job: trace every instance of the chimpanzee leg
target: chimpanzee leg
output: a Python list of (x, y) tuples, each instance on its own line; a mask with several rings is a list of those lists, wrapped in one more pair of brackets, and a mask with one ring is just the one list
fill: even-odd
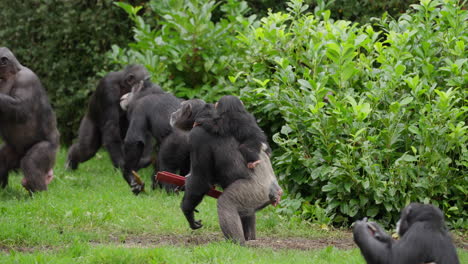
[(115, 168), (122, 168), (124, 164), (123, 145), (120, 139), (115, 140), (105, 137), (102, 139), (103, 145), (108, 152), (111, 159), (112, 163)]
[(144, 146), (143, 152), (138, 165), (138, 169), (144, 168), (148, 166), (153, 162), (153, 158), (152, 155), (153, 149), (152, 136), (150, 135), (148, 135), (146, 139), (146, 142)]
[(133, 193), (137, 194), (143, 191), (144, 184), (139, 184), (133, 175), (132, 171), (136, 171), (138, 167), (138, 163), (143, 152), (144, 146), (143, 142), (137, 141), (139, 142), (125, 142), (124, 149), (124, 154), (125, 152), (124, 158), (125, 160), (123, 172), (123, 176), (124, 178), (130, 186)]
[(2, 145), (1, 147), (0, 145), (0, 187), (4, 188), (7, 186), (8, 182), (8, 174), (10, 170), (15, 169), (19, 167), (20, 160), (20, 156), (10, 147), (6, 145)]
[(229, 193), (233, 191), (230, 185), (218, 199), (217, 207), (218, 211), (218, 216), (220, 227), (226, 239), (229, 239), (244, 246), (245, 238), (241, 218), (238, 211), (238, 207), (235, 201)]
[(245, 216), (241, 216), (241, 220), (244, 234), (245, 240), (255, 240), (256, 238), (256, 219), (255, 212), (252, 212), (254, 213)]
[(101, 145), (101, 140), (100, 133), (98, 129), (92, 120), (86, 115), (81, 122), (78, 134), (78, 142), (72, 145), (68, 153), (67, 162), (66, 167), (73, 170), (77, 169), (79, 164), (88, 160), (95, 155)]
[[(158, 154), (158, 167), (159, 171), (165, 171), (177, 174), (178, 172), (178, 165), (176, 161), (174, 160), (171, 161), (170, 159), (175, 159), (172, 155), (168, 155), (171, 153), (166, 153), (162, 147)], [(167, 191), (165, 192), (174, 192), (178, 185), (160, 182), (159, 181), (159, 185)], [(155, 177), (153, 177), (153, 188), (154, 190), (156, 186)]]
[(25, 177), (22, 181), (23, 186), (30, 192), (41, 191), (47, 190), (47, 184), (52, 180), (53, 176), (52, 168), (53, 168), (55, 161), (56, 153), (58, 146), (47, 141), (43, 141), (34, 145), (27, 151), (26, 155), (22, 158), (21, 163), (21, 168)]
[(202, 227), (201, 220), (196, 221), (194, 215), (195, 209), (202, 200), (204, 196), (210, 189), (210, 185), (195, 176), (192, 176), (187, 178), (185, 186), (185, 190), (183, 200), (182, 198), (181, 208), (190, 226), (194, 230)]

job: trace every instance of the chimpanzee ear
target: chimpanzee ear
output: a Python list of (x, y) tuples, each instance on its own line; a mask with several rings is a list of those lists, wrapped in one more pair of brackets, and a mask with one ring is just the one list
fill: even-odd
[(192, 105), (189, 103), (187, 103), (183, 105), (183, 110), (182, 108), (183, 115), (190, 116), (192, 113)]
[(6, 65), (8, 63), (9, 59), (8, 58), (4, 56), (5, 57), (1, 57), (0, 60), (0, 65)]
[(135, 79), (136, 79), (134, 74), (131, 73), (127, 75), (126, 82), (129, 86), (133, 86), (135, 83)]

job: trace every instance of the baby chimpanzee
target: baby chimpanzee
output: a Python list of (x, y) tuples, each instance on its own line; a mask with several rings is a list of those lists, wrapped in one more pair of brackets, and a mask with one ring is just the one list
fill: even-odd
[(223, 136), (232, 136), (240, 143), (239, 150), (244, 158), (247, 162), (247, 167), (253, 169), (260, 161), (259, 153), (260, 153), (263, 143), (267, 145), (267, 153), (270, 154), (271, 150), (268, 145), (266, 136), (257, 124), (253, 115), (247, 112), (241, 100), (235, 96), (224, 96), (215, 104), (217, 116), (211, 117), (207, 117), (197, 118), (194, 126), (198, 125), (202, 127), (208, 132)]

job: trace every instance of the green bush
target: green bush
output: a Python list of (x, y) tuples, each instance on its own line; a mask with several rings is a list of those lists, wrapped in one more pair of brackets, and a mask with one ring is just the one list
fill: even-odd
[[(245, 2), (231, 1), (227, 2), (166, 0), (149, 2), (157, 20), (146, 22), (137, 13), (140, 8), (120, 3), (135, 23), (135, 41), (127, 48), (114, 47), (110, 57), (119, 64), (137, 61), (146, 65), (152, 71), (154, 80), (183, 97), (201, 97), (213, 102), (222, 94), (239, 92), (243, 100), (276, 144), (273, 161), (277, 172), (289, 195), (282, 212), (293, 215), (290, 208), (303, 210), (301, 216), (325, 223), (348, 224), (351, 220), (365, 217), (380, 218), (383, 223), (394, 223), (401, 208), (411, 201), (431, 202), (442, 208), (453, 226), (466, 226), (468, 215), (466, 204), (468, 180), (467, 121), (468, 53), (465, 46), (468, 41), (467, 13), (456, 0), (424, 0), (396, 20), (385, 15), (377, 27), (330, 19), (332, 13), (323, 9), (324, 5), (314, 9), (314, 14), (307, 13), (309, 7), (300, 0), (287, 2), (287, 12), (270, 13), (259, 20), (254, 17), (246, 17), (247, 10)], [(210, 15), (214, 12), (222, 12), (214, 23)]]
[(273, 138), (280, 148), (276, 150), (274, 160), (276, 170), (290, 194), (300, 193), (309, 206), (323, 208), (335, 223), (349, 223), (349, 220), (367, 216), (383, 219), (384, 223), (394, 222), (400, 209), (411, 201), (429, 202), (440, 206), (454, 225), (466, 227), (467, 219), (466, 203), (468, 180), (468, 113), (468, 53), (465, 46), (468, 41), (468, 12), (460, 8), (454, 0), (438, 1), (423, 0), (420, 5), (413, 5), (410, 13), (401, 16), (398, 20), (386, 19), (381, 22), (382, 32), (375, 32), (371, 26), (359, 26), (347, 21), (331, 21), (329, 12), (322, 12), (321, 16), (303, 15), (301, 1), (289, 2), (291, 13), (273, 13), (262, 19), (262, 24), (239, 37), (241, 43), (248, 49), (242, 74), (235, 80), (242, 88), (242, 98), (263, 121), (263, 125), (277, 132)]
[(0, 8), (2, 15), (0, 22), (0, 45), (9, 47), (15, 54), (21, 63), (35, 71), (40, 78), (50, 97), (56, 113), (62, 141), (69, 142), (75, 137), (79, 122), (86, 108), (88, 98), (97, 85), (98, 72), (105, 72), (106, 58), (105, 53), (110, 49), (111, 43), (118, 44), (127, 43), (131, 37), (131, 21), (123, 11), (113, 5), (111, 0), (76, 1), (54, 0), (26, 0), (24, 1), (0, 1)]
[[(384, 1), (366, 0), (304, 0), (304, 3), (308, 5), (307, 10), (311, 12), (315, 10), (320, 10), (327, 9), (331, 10), (331, 18), (336, 19), (342, 19), (349, 20), (361, 23), (367, 23), (373, 17), (380, 17), (385, 12), (392, 16), (397, 17), (405, 12), (410, 5), (417, 2), (417, 0), (388, 0)], [(274, 12), (278, 12), (287, 10), (287, 5), (288, 1), (284, 0), (246, 0), (254, 13), (262, 16), (267, 14), (268, 10), (272, 10)]]
[[(145, 10), (145, 19), (137, 15), (143, 6), (135, 7), (122, 2), (115, 3), (124, 9), (135, 23), (134, 34), (135, 42), (130, 44), (128, 48), (124, 48), (114, 45), (109, 56), (114, 63), (124, 65), (130, 62), (136, 62), (144, 65), (152, 72), (154, 81), (160, 84), (164, 89), (174, 92), (177, 96), (185, 98), (202, 97), (207, 100), (211, 101), (216, 99), (221, 95), (239, 91), (233, 87), (226, 78), (240, 55), (236, 50), (236, 33), (245, 31), (255, 18), (255, 16), (248, 18), (243, 16), (248, 10), (247, 5), (244, 1), (229, 0), (225, 2), (189, 0), (152, 0), (148, 5), (151, 11)], [(216, 11), (221, 14), (216, 22), (212, 22), (212, 14)], [(153, 16), (154, 20), (147, 18)]]

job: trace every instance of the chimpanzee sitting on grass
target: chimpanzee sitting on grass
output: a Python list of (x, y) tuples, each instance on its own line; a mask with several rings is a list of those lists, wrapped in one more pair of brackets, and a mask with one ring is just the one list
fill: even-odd
[(377, 224), (373, 222), (369, 222), (365, 219), (354, 224), (353, 232), (354, 238), (368, 264), (422, 264), (426, 263), (447, 264), (460, 264), (459, 260), (449, 232), (445, 224), (443, 214), (441, 210), (432, 205), (416, 203), (411, 203), (402, 210), (400, 219), (397, 224), (397, 231), (400, 237), (400, 240), (395, 240), (390, 236)]

